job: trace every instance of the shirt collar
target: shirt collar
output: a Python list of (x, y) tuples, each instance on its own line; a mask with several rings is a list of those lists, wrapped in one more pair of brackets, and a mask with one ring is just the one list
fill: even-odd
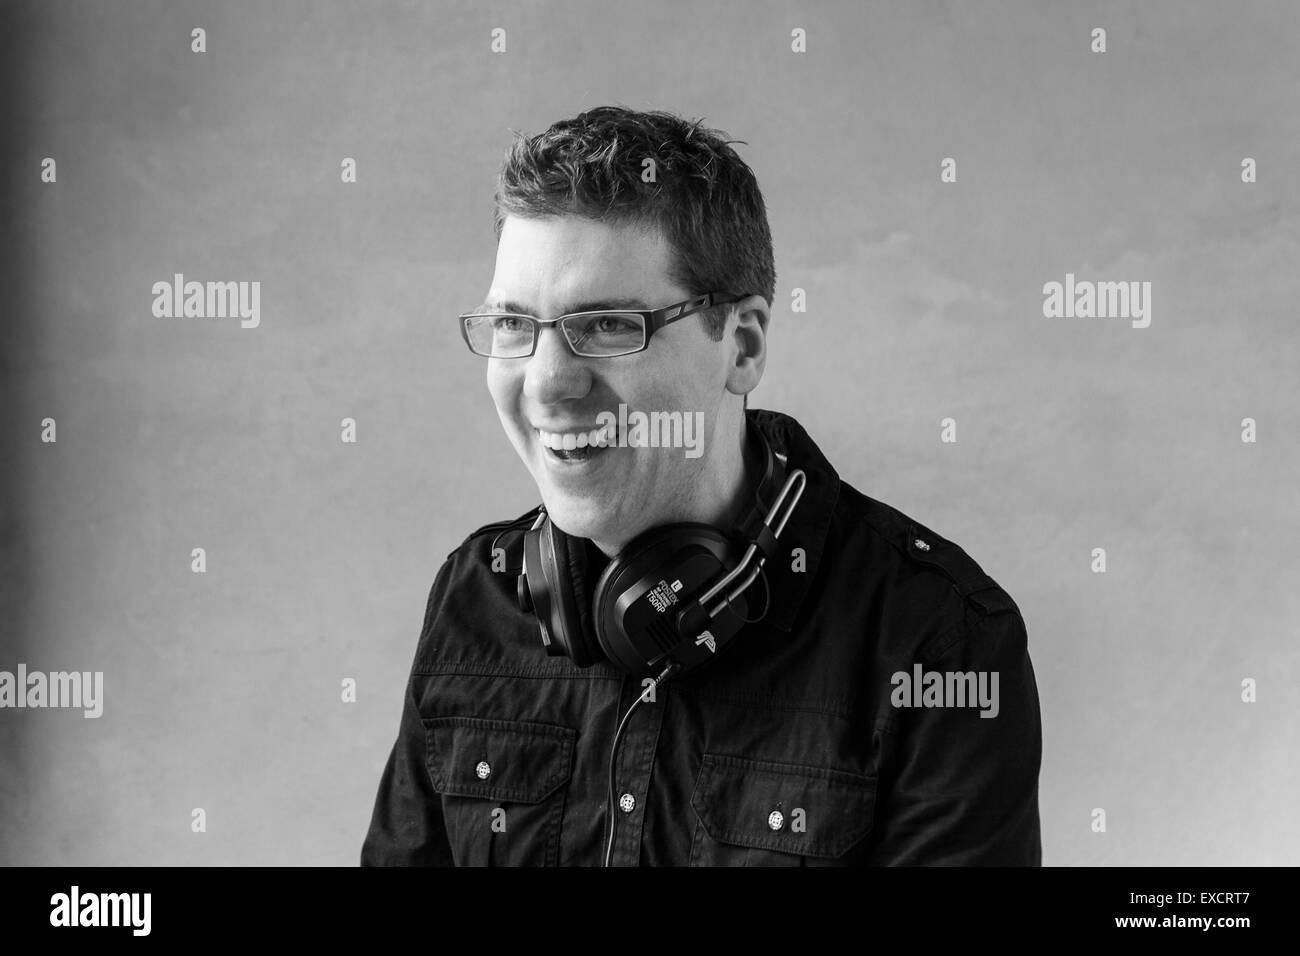
[[(776, 453), (786, 456), (786, 469), (803, 469), (807, 484), (779, 539), (776, 556), (763, 566), (770, 591), (770, 605), (767, 620), (773, 627), (786, 632), (790, 631), (817, 571), (840, 490), (839, 475), (800, 424), (791, 416), (771, 410), (749, 409), (746, 414), (749, 421), (759, 428)], [(795, 548), (802, 549), (802, 555), (794, 554)]]

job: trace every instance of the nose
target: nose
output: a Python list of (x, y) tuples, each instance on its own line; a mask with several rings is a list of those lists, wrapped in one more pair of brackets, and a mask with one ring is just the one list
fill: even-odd
[(540, 329), (536, 351), (527, 361), (528, 365), (525, 373), (524, 392), (527, 397), (540, 404), (550, 404), (585, 396), (591, 389), (591, 375), (586, 360), (573, 354), (559, 329), (553, 326)]

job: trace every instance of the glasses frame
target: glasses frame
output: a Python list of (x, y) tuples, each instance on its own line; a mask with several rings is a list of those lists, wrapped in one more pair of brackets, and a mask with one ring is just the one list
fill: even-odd
[[(485, 357), (505, 359), (528, 358), (535, 354), (542, 327), (561, 326), (570, 319), (609, 314), (641, 315), (645, 327), (645, 335), (641, 347), (624, 352), (591, 355), (579, 351), (571, 342), (567, 333), (561, 336), (564, 342), (575, 356), (586, 358), (615, 358), (638, 353), (647, 349), (655, 333), (667, 325), (716, 305), (729, 304), (743, 300), (747, 295), (731, 295), (720, 291), (692, 297), (687, 300), (655, 310), (611, 309), (592, 310), (562, 315), (554, 319), (546, 320), (525, 314), (509, 312), (472, 312), (459, 314), (461, 335), (472, 353)], [(468, 320), (480, 316), (509, 316), (528, 320), (533, 326), (532, 347), (528, 353), (512, 356), (496, 356), (476, 350), (470, 340)]]

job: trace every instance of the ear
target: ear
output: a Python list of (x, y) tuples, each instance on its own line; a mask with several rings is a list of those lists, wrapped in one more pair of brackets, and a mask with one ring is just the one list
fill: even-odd
[(735, 323), (732, 339), (734, 344), (733, 361), (728, 371), (726, 389), (733, 394), (746, 395), (759, 385), (765, 366), (767, 329), (770, 319), (770, 307), (762, 296), (755, 294), (746, 297), (735, 304)]

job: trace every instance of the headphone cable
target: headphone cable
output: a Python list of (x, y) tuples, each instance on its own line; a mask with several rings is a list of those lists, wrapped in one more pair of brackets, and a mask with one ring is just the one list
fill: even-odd
[(647, 695), (660, 685), (672, 673), (681, 665), (672, 660), (654, 680), (652, 686), (644, 689), (635, 699), (624, 715), (617, 728), (611, 748), (609, 761), (607, 798), (608, 814), (607, 826), (608, 836), (603, 866), (611, 867), (615, 831), (614, 816), (616, 785), (616, 765), (619, 749), (630, 718), (640, 704), (647, 700)]

